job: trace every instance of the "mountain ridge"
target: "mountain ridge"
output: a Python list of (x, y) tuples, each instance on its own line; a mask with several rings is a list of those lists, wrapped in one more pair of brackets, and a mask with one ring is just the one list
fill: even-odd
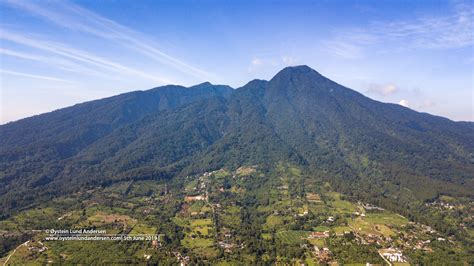
[[(442, 193), (473, 197), (471, 190), (474, 186), (474, 129), (467, 124), (421, 113), (396, 105), (378, 102), (328, 79), (306, 66), (284, 68), (269, 81), (254, 80), (235, 90), (227, 86), (204, 83), (188, 88), (180, 86), (164, 86), (143, 92), (124, 94), (87, 104), (81, 109), (58, 110), (53, 119), (48, 115), (35, 118), (41, 126), (37, 126), (29, 120), (0, 126), (0, 134), (8, 137), (0, 139), (0, 196), (4, 200), (1, 209), (7, 213), (19, 207), (28, 206), (34, 199), (43, 200), (88, 187), (108, 184), (122, 180), (177, 178), (190, 174), (227, 167), (233, 169), (242, 165), (268, 165), (282, 161), (289, 161), (302, 167), (314, 176), (325, 178), (341, 191), (395, 209), (407, 208), (406, 199), (428, 200)], [(407, 193), (405, 189), (413, 190), (425, 183), (431, 184), (421, 191)], [(147, 97), (156, 93), (161, 97)], [(36, 196), (27, 196), (26, 191)], [(354, 192), (354, 186), (361, 187)]]

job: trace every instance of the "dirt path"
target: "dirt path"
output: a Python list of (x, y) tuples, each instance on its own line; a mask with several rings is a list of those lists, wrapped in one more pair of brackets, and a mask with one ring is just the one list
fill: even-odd
[(6, 266), (11, 256), (14, 255), (14, 254), (17, 250), (19, 248), (22, 246), (24, 246), (28, 244), (29, 242), (29, 240), (27, 241), (22, 244), (21, 244), (14, 249), (13, 251), (7, 258), (3, 264), (3, 266)]
[(390, 266), (394, 265), (388, 260), (379, 252), (378, 251), (379, 254), (386, 263), (388, 263), (389, 266)]

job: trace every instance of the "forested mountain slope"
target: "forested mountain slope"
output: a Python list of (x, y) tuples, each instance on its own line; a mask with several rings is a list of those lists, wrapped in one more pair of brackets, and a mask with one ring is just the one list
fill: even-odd
[(143, 92), (134, 92), (79, 105), (0, 126), (0, 198), (2, 214), (57, 196), (100, 185), (105, 186), (120, 180), (136, 180), (166, 178), (179, 178), (189, 174), (226, 167), (234, 168), (244, 165), (270, 165), (284, 160), (298, 165), (313, 175), (327, 179), (339, 190), (347, 194), (402, 211), (415, 200), (422, 202), (443, 194), (473, 198), (474, 184), (474, 129), (471, 123), (454, 122), (444, 118), (416, 112), (402, 106), (377, 102), (327, 79), (307, 66), (285, 68), (269, 81), (255, 80), (236, 90), (223, 86), (215, 86), (205, 83), (189, 89), (177, 86), (167, 86)]
[[(173, 85), (160, 87), (145, 91), (136, 91), (94, 101), (79, 104), (52, 112), (20, 120), (0, 126), (0, 194), (4, 196), (6, 205), (2, 205), (2, 213), (6, 213), (17, 205), (23, 206), (27, 203), (39, 202), (42, 196), (35, 194), (35, 190), (42, 191), (51, 196), (61, 192), (62, 188), (48, 190), (48, 184), (63, 174), (70, 163), (75, 161), (74, 157), (85, 152), (90, 146), (101, 139), (106, 138), (113, 132), (124, 126), (139, 120), (151, 114), (158, 113), (165, 110), (171, 110), (192, 102), (216, 96), (227, 97), (232, 93), (233, 89), (227, 86), (215, 85), (204, 83), (188, 88)], [(87, 179), (87, 177), (81, 177), (79, 173), (65, 174), (72, 178)], [(65, 187), (77, 189), (78, 187), (72, 184), (64, 184)]]

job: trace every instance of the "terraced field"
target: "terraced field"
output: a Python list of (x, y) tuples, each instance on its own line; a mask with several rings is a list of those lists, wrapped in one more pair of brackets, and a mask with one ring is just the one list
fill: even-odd
[(304, 231), (279, 231), (281, 232), (277, 232), (276, 237), (284, 243), (290, 244), (291, 245), (295, 245), (300, 243), (304, 241), (302, 240), (307, 237), (309, 233), (310, 232)]

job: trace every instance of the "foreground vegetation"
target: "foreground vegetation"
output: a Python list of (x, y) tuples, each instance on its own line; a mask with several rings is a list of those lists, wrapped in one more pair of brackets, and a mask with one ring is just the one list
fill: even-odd
[[(20, 212), (0, 222), (0, 229), (2, 234), (1, 263), (14, 264), (38, 264), (57, 263), (80, 264), (107, 263), (130, 264), (161, 263), (165, 264), (198, 263), (227, 264), (231, 263), (300, 264), (314, 265), (335, 262), (342, 264), (387, 264), (387, 260), (380, 254), (384, 252), (401, 253), (401, 261), (412, 264), (423, 264), (474, 263), (474, 256), (469, 248), (473, 238), (472, 203), (464, 199), (442, 196), (424, 204), (424, 212), (448, 225), (445, 231), (441, 231), (398, 214), (336, 192), (331, 184), (324, 179), (307, 175), (304, 171), (290, 164), (281, 163), (273, 167), (245, 166), (234, 169), (223, 169), (185, 177), (168, 182), (153, 180), (119, 182), (91, 190), (85, 190), (70, 196), (62, 197)], [(47, 240), (48, 229), (92, 229), (105, 230), (108, 235), (149, 236), (154, 238), (137, 241), (69, 241)]]

